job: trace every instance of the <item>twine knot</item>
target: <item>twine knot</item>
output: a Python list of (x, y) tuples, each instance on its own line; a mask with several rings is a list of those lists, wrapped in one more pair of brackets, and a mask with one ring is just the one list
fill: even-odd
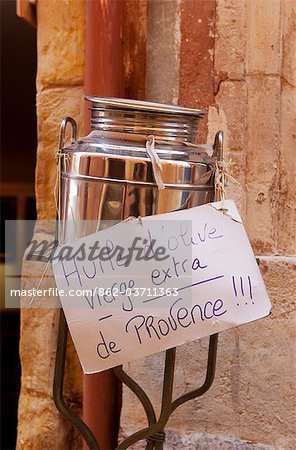
[(216, 163), (219, 169), (224, 170), (227, 174), (228, 170), (228, 166), (225, 160), (221, 160), (223, 161), (217, 161)]
[(231, 175), (229, 173), (228, 169), (228, 165), (225, 160), (219, 160), (221, 161), (216, 161), (214, 169), (214, 178), (215, 196), (216, 200), (222, 200), (222, 204), (225, 199), (226, 195), (226, 189), (225, 189), (227, 186), (229, 181), (235, 183), (235, 184), (239, 184), (237, 180)]
[(160, 432), (156, 432), (156, 433), (146, 438), (147, 442), (152, 443), (156, 442), (161, 443), (163, 443), (165, 440), (166, 435), (165, 432), (161, 431)]

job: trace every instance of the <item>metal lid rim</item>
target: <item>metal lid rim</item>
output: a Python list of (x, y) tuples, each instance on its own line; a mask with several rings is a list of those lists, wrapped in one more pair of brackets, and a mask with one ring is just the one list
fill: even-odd
[[(106, 105), (112, 107), (120, 107), (124, 109), (129, 109), (148, 112), (156, 112), (166, 114), (181, 114), (189, 116), (193, 116), (198, 117), (202, 116), (207, 115), (207, 111), (203, 109), (188, 108), (188, 107), (152, 102), (144, 101), (140, 100), (124, 99), (108, 97), (103, 97), (85, 96), (85, 100), (90, 101), (96, 104)], [(93, 108), (98, 108), (95, 104)]]

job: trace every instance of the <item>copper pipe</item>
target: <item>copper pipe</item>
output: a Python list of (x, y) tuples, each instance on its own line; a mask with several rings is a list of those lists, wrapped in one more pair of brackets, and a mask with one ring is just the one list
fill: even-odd
[[(124, 76), (123, 65), (122, 32), (123, 0), (86, 0), (85, 25), (86, 32), (85, 37), (85, 95), (99, 96), (122, 97), (124, 90)], [(84, 376), (83, 387), (83, 419), (92, 431), (100, 445), (101, 449), (106, 450), (114, 449), (117, 445), (122, 392), (121, 384), (112, 371), (109, 370), (98, 374)], [(89, 112), (86, 104), (85, 113), (85, 132), (89, 133)], [(84, 442), (84, 449), (88, 448)]]
[[(123, 0), (86, 0), (85, 35), (85, 73), (84, 77), (85, 95), (113, 97), (123, 97), (124, 87), (123, 53), (122, 32)], [(90, 123), (89, 117), (89, 112), (86, 107), (85, 124)], [(87, 125), (85, 131), (89, 131)]]

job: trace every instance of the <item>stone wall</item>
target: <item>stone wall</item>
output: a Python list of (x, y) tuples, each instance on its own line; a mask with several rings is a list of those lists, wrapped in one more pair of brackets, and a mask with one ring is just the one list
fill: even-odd
[[(219, 339), (217, 371), (213, 387), (203, 397), (192, 401), (175, 411), (168, 425), (167, 449), (265, 449), (292, 450), (296, 447), (295, 430), (295, 315), (293, 279), (295, 271), (295, 163), (293, 155), (295, 151), (296, 71), (296, 4), (289, 0), (208, 0), (182, 0), (172, 2), (179, 10), (177, 21), (175, 13), (170, 17), (179, 28), (166, 42), (153, 51), (151, 58), (156, 54), (159, 61), (163, 52), (166, 60), (175, 56), (175, 48), (179, 48), (179, 70), (175, 77), (179, 103), (191, 106), (210, 106), (208, 125), (208, 141), (213, 142), (214, 133), (220, 128), (224, 130), (226, 159), (231, 162), (231, 171), (241, 185), (229, 187), (228, 194), (237, 201), (256, 255), (260, 255), (260, 266), (273, 303), (273, 313), (271, 317), (221, 333)], [(207, 345), (208, 339), (203, 339), (178, 348), (175, 382), (175, 395), (194, 389), (204, 381)], [(161, 385), (164, 355), (159, 354), (128, 365), (128, 370), (147, 391), (158, 411), (161, 400)], [(126, 434), (146, 425), (144, 413), (136, 398), (125, 388), (123, 404), (122, 425)], [(163, 66), (154, 71), (154, 82), (150, 79), (146, 96), (156, 92)], [(174, 100), (175, 96), (164, 87), (156, 100)], [(166, 2), (158, 1), (158, 8), (169, 10)], [(157, 22), (150, 32), (159, 33)], [(136, 448), (145, 448), (143, 443)]]
[[(291, 450), (295, 449), (295, 311), (292, 281), (295, 265), (295, 150), (296, 70), (296, 6), (294, 0), (158, 0), (140, 1), (141, 17), (147, 13), (147, 31), (133, 25), (131, 17), (137, 17), (137, 0), (127, 0), (128, 10), (134, 12), (129, 16), (127, 46), (132, 55), (125, 55), (126, 92), (143, 95), (145, 64), (137, 64), (144, 52), (143, 45), (146, 38), (146, 99), (156, 101), (177, 102), (188, 106), (209, 107), (209, 118), (201, 130), (201, 140), (213, 143), (214, 133), (221, 128), (225, 131), (225, 152), (233, 173), (241, 185), (229, 187), (229, 196), (236, 199), (255, 252), (260, 258), (260, 266), (273, 302), (273, 313), (271, 317), (220, 334), (216, 378), (213, 386), (205, 396), (184, 405), (173, 414), (168, 426), (168, 449), (264, 449)], [(41, 0), (37, 3), (38, 21), (38, 88), (37, 101), (39, 142), (37, 155), (36, 190), (39, 218), (55, 218), (55, 206), (53, 194), (56, 174), (55, 155), (60, 120), (65, 114), (75, 116), (81, 128), (83, 107), (84, 33), (84, 0)], [(58, 312), (53, 309), (22, 310), (21, 350), (22, 368), (22, 387), (19, 409), (18, 449), (73, 449), (82, 447), (80, 441), (56, 411), (51, 397)], [(203, 383), (208, 339), (203, 339), (177, 349), (176, 396)], [(125, 367), (147, 391), (159, 411), (164, 354), (159, 354), (131, 364)], [(122, 420), (123, 433), (128, 434), (146, 424), (144, 414), (137, 400), (128, 390), (124, 389)], [(66, 396), (76, 410), (81, 408), (81, 379), (79, 366), (73, 352), (69, 352), (73, 369), (66, 385)], [(141, 33), (141, 56), (133, 39)], [(24, 272), (32, 270), (25, 263)]]
[[(78, 122), (79, 130), (83, 133), (84, 51), (84, 0), (69, 0), (65, 1), (55, 0), (42, 0), (37, 2), (38, 40), (37, 107), (38, 129), (38, 140), (36, 178), (36, 194), (38, 219), (55, 219), (56, 213), (54, 194), (57, 170), (55, 155), (57, 150), (60, 120), (67, 115), (75, 117)], [(17, 449), (33, 450), (56, 450), (81, 448), (81, 441), (56, 410), (52, 397), (53, 379), (59, 308), (24, 308), (21, 312), (21, 332), (20, 351), (22, 367), (21, 392), (18, 415), (19, 419)], [(81, 408), (81, 370), (70, 342), (67, 363), (71, 368), (67, 375), (65, 390), (66, 399), (77, 413)], [(38, 277), (41, 277), (46, 265), (38, 262), (23, 261), (23, 286), (28, 289), (36, 286)], [(41, 222), (34, 235), (42, 239), (52, 239), (52, 235)], [(53, 285), (51, 270), (47, 269), (45, 278), (40, 287), (45, 288)], [(41, 306), (52, 299), (38, 298)]]

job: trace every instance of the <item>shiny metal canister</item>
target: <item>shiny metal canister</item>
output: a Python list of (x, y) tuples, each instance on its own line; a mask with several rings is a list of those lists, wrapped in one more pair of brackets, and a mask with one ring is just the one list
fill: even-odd
[[(206, 176), (216, 162), (216, 155), (209, 156), (203, 146), (193, 145), (197, 138), (199, 121), (205, 115), (206, 111), (156, 103), (121, 99), (86, 97), (91, 103), (91, 126), (93, 131), (87, 136), (76, 140), (76, 125), (74, 119), (66, 118), (62, 123), (60, 139), (61, 159), (61, 180), (60, 217), (63, 224), (62, 240), (69, 239), (70, 234), (75, 238), (91, 233), (99, 229), (100, 221), (105, 220), (121, 221), (131, 216), (145, 216), (186, 209), (212, 201), (214, 193), (213, 179)], [(161, 174), (165, 189), (160, 190), (155, 181), (152, 163), (144, 145), (149, 136), (154, 136), (156, 153), (161, 161), (162, 170)], [(74, 143), (64, 148), (65, 127), (71, 121)], [(66, 224), (76, 222), (75, 226), (69, 228)]]

